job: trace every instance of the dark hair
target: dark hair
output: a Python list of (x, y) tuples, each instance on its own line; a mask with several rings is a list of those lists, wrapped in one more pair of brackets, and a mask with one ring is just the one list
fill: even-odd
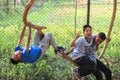
[(97, 35), (104, 41), (106, 38), (106, 36), (104, 32), (101, 32)]
[(93, 28), (89, 25), (84, 25), (83, 28), (83, 33), (87, 27), (88, 29), (88, 27), (92, 29)]
[(21, 61), (17, 61), (12, 58), (10, 58), (10, 62), (13, 64), (17, 64)]

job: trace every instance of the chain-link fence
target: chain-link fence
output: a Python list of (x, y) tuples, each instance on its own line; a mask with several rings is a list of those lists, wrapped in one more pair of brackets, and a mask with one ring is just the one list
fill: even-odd
[[(65, 66), (64, 62), (62, 58), (61, 60), (61, 57), (50, 56), (53, 55), (53, 50), (51, 47), (48, 52), (47, 52), (51, 59), (46, 60), (42, 60), (34, 65), (29, 65), (19, 64), (18, 66), (14, 66), (9, 63), (9, 59), (12, 54), (14, 47), (15, 47), (19, 37), (21, 30), (23, 26), (22, 17), (26, 4), (29, 0), (1, 0), (0, 3), (0, 58), (1, 62), (0, 63), (0, 79), (3, 80), (19, 80), (27, 79), (32, 80), (47, 80), (45, 79), (52, 80), (71, 80), (71, 72), (70, 70), (73, 65), (69, 65), (71, 64), (66, 62), (65, 63), (67, 63)], [(64, 45), (68, 50), (70, 47), (70, 43), (73, 38), (74, 38), (75, 34), (77, 31), (81, 31), (81, 35), (82, 33), (82, 26), (86, 24), (88, 16), (87, 15), (87, 0), (36, 0), (32, 7), (31, 8), (27, 17), (29, 21), (33, 23), (34, 24), (46, 26), (48, 28), (43, 32), (52, 32), (55, 37), (55, 38), (59, 45)], [(109, 28), (110, 22), (112, 17), (113, 9), (113, 0), (92, 0), (90, 4), (90, 25), (92, 26), (93, 30), (93, 34), (96, 34), (101, 31), (106, 33), (107, 35)], [(120, 22), (119, 24), (120, 18), (120, 0), (118, 0), (117, 3), (117, 12), (113, 28), (111, 34), (111, 41), (108, 46), (106, 50), (104, 57), (106, 59), (102, 60), (105, 62), (109, 62), (110, 69), (112, 70), (114, 80), (118, 80), (120, 79), (119, 75), (120, 67), (119, 61), (120, 59), (120, 49), (119, 51), (120, 45), (120, 37), (119, 33), (120, 29)], [(100, 49), (98, 52), (98, 54), (100, 53), (104, 44), (105, 43), (101, 44)], [(22, 44), (24, 46), (25, 41), (24, 40)], [(55, 62), (51, 62), (51, 60), (56, 60)], [(27, 39), (26, 37), (25, 35), (25, 40)], [(34, 33), (34, 30), (31, 32)], [(61, 70), (63, 70), (63, 74), (62, 72)], [(32, 43), (32, 38), (31, 41)], [(44, 63), (42, 64), (39, 63)], [(35, 68), (36, 65), (36, 70)], [(69, 71), (68, 69), (69, 66)]]

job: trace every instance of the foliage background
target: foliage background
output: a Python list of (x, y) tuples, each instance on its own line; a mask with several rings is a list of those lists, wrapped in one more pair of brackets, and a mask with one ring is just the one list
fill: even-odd
[[(71, 80), (71, 71), (74, 66), (75, 68), (75, 66), (71, 64), (59, 55), (55, 55), (53, 51), (55, 50), (51, 47), (47, 52), (46, 55), (42, 56), (38, 61), (33, 64), (19, 64), (15, 66), (10, 63), (9, 64), (9, 59), (13, 52), (13, 50), (16, 45), (21, 30), (23, 26), (22, 20), (22, 16), (27, 0), (20, 0), (23, 2), (19, 3), (12, 3), (11, 0), (4, 0), (0, 1), (0, 79), (3, 80)], [(76, 5), (75, 0), (36, 0), (29, 12), (28, 16), (28, 20), (29, 20), (34, 24), (43, 25), (47, 27), (47, 29), (43, 31), (46, 32), (52, 32), (55, 37), (55, 38), (59, 45), (61, 45), (66, 46), (67, 50), (70, 48), (70, 43), (72, 39), (73, 39), (76, 32), (80, 30), (82, 34), (82, 26), (86, 24), (87, 12), (87, 5), (85, 4), (80, 4), (83, 3), (79, 1), (86, 1), (84, 0), (77, 0), (77, 8), (76, 10), (75, 3)], [(119, 24), (120, 18), (120, 0), (118, 0), (117, 5), (117, 12), (115, 21), (111, 35), (111, 41), (108, 46), (105, 55), (104, 54), (105, 59), (102, 58), (101, 61), (102, 61), (111, 69), (112, 73), (113, 80), (119, 80), (120, 78), (120, 49), (120, 37), (119, 33), (120, 29), (120, 22)], [(90, 20), (90, 24), (93, 28), (93, 33), (96, 34), (99, 32), (103, 31), (107, 34), (112, 14), (113, 4), (113, 0), (93, 0), (91, 1)], [(25, 41), (27, 38), (27, 30), (26, 33), (24, 40), (22, 44), (24, 47)], [(104, 44), (104, 43), (100, 46), (100, 50), (98, 51), (98, 55), (99, 55), (101, 51)], [(93, 75), (88, 76), (91, 80), (95, 79)], [(34, 28), (32, 34), (33, 37), (34, 32)], [(32, 44), (32, 38), (31, 40), (31, 46)], [(16, 1), (18, 0), (13, 0)]]

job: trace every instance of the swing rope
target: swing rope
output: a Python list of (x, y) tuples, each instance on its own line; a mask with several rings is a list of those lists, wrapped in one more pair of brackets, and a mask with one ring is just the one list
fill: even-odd
[(29, 0), (29, 1), (26, 6), (24, 11), (23, 15), (22, 19), (23, 17), (23, 22), (25, 26), (28, 26), (27, 22), (28, 24), (27, 17), (29, 10), (35, 1), (36, 0)]
[[(114, 22), (115, 20), (117, 7), (117, 0), (114, 0), (113, 11), (112, 17), (111, 20), (109, 27), (108, 34), (107, 32), (107, 37), (111, 37), (110, 36)], [(100, 55), (99, 54), (99, 59), (101, 59), (105, 53), (105, 51), (107, 47), (109, 41), (107, 39), (106, 41)]]
[(89, 25), (90, 21), (90, 0), (88, 0), (87, 11), (87, 25)]

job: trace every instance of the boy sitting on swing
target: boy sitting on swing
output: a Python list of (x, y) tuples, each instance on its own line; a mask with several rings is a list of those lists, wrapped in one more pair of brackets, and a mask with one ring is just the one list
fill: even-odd
[[(18, 64), (19, 62), (24, 63), (32, 63), (36, 61), (40, 56), (46, 52), (46, 51), (50, 46), (51, 44), (55, 50), (55, 53), (59, 53), (65, 50), (65, 47), (58, 47), (58, 46), (51, 33), (46, 33), (44, 36), (44, 32), (43, 34), (42, 29), (46, 29), (46, 27), (42, 26), (40, 26), (34, 25), (29, 22), (27, 25), (29, 26), (29, 29), (28, 38), (26, 42), (25, 48), (21, 47), (20, 45), (23, 39), (26, 27), (27, 26), (24, 26), (20, 35), (20, 37), (18, 41), (17, 45), (14, 50), (15, 50), (15, 51), (10, 59), (10, 61), (14, 64)], [(37, 39), (34, 38), (34, 43), (35, 41), (34, 45), (29, 47), (30, 43), (31, 35), (31, 28), (37, 29), (37, 33), (38, 32), (40, 41), (38, 43)]]
[[(101, 44), (106, 38), (109, 42), (110, 40), (110, 38), (106, 37), (105, 33), (101, 32), (97, 35), (92, 35), (92, 27), (88, 25), (84, 25), (86, 26), (83, 26), (83, 29), (84, 37), (78, 38), (80, 37), (80, 33), (77, 33), (77, 34), (74, 40), (73, 41), (71, 46), (75, 46), (74, 48), (72, 47), (70, 51), (67, 52), (67, 54), (71, 53), (72, 51), (72, 57), (73, 61), (80, 65), (80, 67), (78, 68), (73, 69), (73, 71), (79, 78), (87, 75), (91, 73), (92, 73), (96, 76), (96, 80), (102, 80), (102, 73), (101, 75), (100, 71), (104, 73), (106, 78), (106, 80), (111, 80), (111, 73), (110, 69), (106, 66), (99, 60), (97, 59), (95, 54), (98, 49), (99, 44)], [(95, 68), (93, 67), (96, 67), (95, 71), (94, 69), (91, 72), (90, 68)], [(93, 63), (95, 65), (92, 67)]]

